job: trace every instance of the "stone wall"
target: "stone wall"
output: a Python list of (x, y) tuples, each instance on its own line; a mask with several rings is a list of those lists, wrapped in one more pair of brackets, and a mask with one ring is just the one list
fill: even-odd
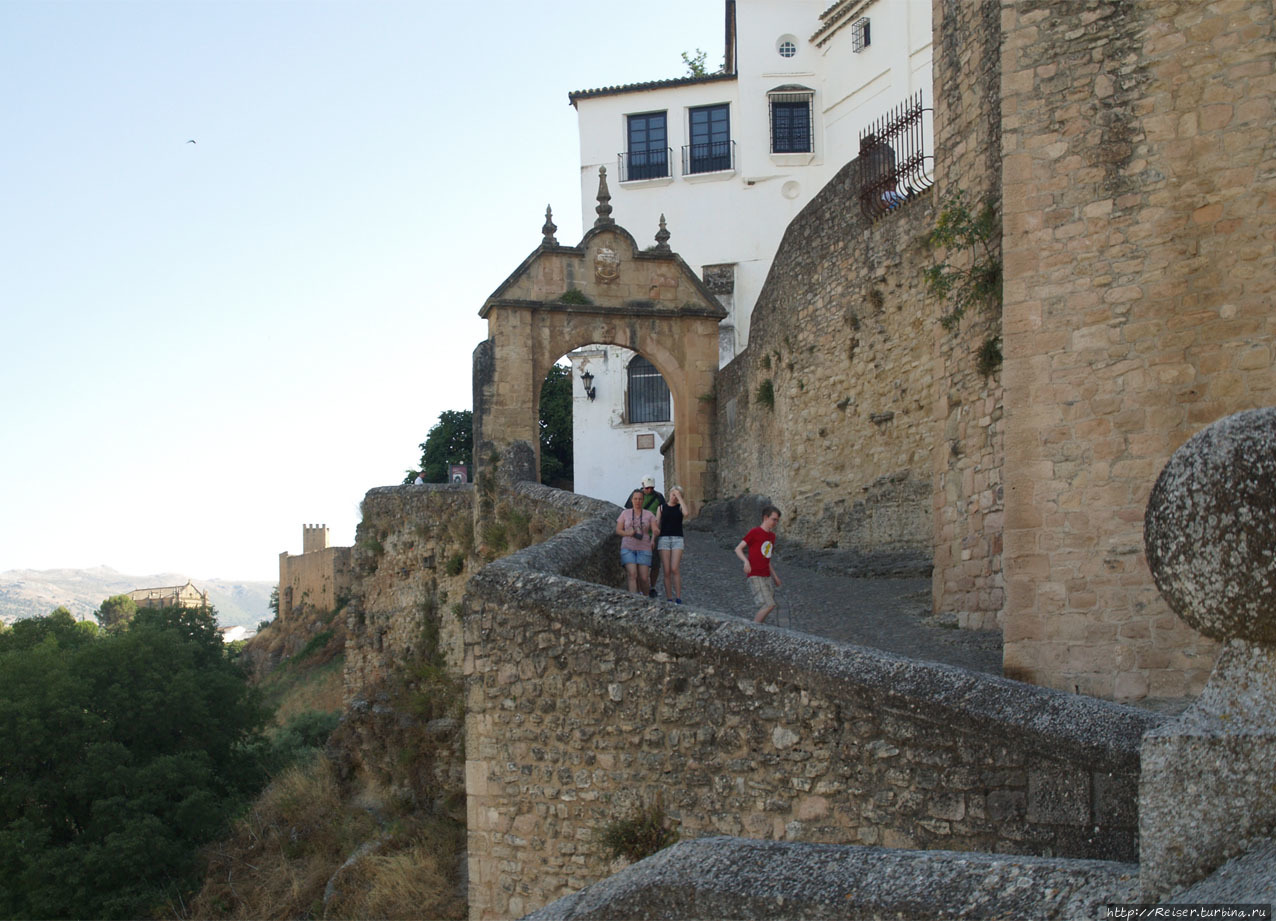
[(1273, 216), (1276, 209), (1275, 117), (1276, 16), (1271, 2), (1053, 2), (1025, 0), (1005, 4), (1002, 97), (1005, 221), (1006, 543), (1008, 596), (1005, 617), (1005, 672), (1039, 683), (1113, 698), (1174, 697), (1199, 693), (1216, 655), (1216, 646), (1173, 616), (1155, 591), (1140, 544), (1142, 515), (1155, 475), (1174, 449), (1202, 426), (1233, 411), (1276, 403)]
[(465, 599), (466, 738), (471, 918), (515, 917), (607, 875), (612, 868), (595, 838), (604, 825), (659, 800), (686, 838), (725, 834), (771, 839), (994, 851), (1132, 860), (1137, 852), (1135, 804), (1139, 737), (1159, 719), (1124, 707), (768, 628), (684, 607), (676, 609), (564, 575), (594, 572), (616, 553), (611, 515), (603, 513), (543, 543), (484, 567), (470, 582)]
[(394, 665), (419, 654), (427, 622), (436, 622), (439, 645), (450, 668), (459, 671), (462, 655), (460, 620), (453, 606), (460, 603), (465, 583), (477, 562), (471, 557), (474, 544), (472, 524), (473, 486), (432, 485), (420, 486), (396, 486), (371, 489), (362, 502), (362, 518), (356, 532), (354, 559), (356, 579), (347, 616), (349, 633), (345, 678), (347, 702), (381, 685)]
[[(464, 750), (460, 677), (463, 659), (460, 619), (461, 603), (469, 576), (491, 558), (480, 556), (473, 532), (474, 486), (444, 485), (376, 487), (365, 495), (354, 550), (356, 577), (346, 612), (345, 717), (333, 748), (346, 774), (363, 773), (408, 800), (457, 816), (464, 796)], [(495, 497), (487, 524), (492, 553), (528, 547), (607, 507), (604, 503), (525, 482)], [(616, 584), (622, 575), (617, 552), (594, 547), (591, 563), (580, 561), (580, 571), (604, 584)]]
[(811, 547), (839, 547), (863, 555), (912, 553), (919, 569), (934, 563), (934, 608), (956, 614), (963, 627), (994, 628), (1004, 601), (1001, 560), (1003, 434), (999, 373), (982, 374), (975, 359), (983, 342), (1000, 336), (1000, 315), (993, 309), (972, 312), (950, 333), (938, 321), (948, 306), (928, 296), (922, 273), (943, 257), (960, 266), (963, 256), (933, 251), (925, 242), (939, 211), (958, 190), (974, 205), (999, 199), (999, 8), (995, 0), (936, 4), (936, 41), (944, 53), (935, 57), (935, 188), (871, 226), (858, 209), (857, 163), (850, 162), (790, 224), (753, 313), (749, 346), (718, 375), (714, 476), (717, 499), (756, 493), (771, 496), (785, 512), (785, 536)]
[[(956, 614), (961, 627), (998, 628), (1004, 601), (1002, 538), (1004, 522), (1004, 429), (1000, 370), (981, 374), (976, 357), (980, 348), (1002, 336), (1002, 318), (996, 305), (970, 309), (952, 333), (936, 328), (932, 444), (932, 504), (934, 535), (933, 609)], [(973, 210), (986, 201), (1001, 207), (1000, 3), (995, 0), (940, 0), (934, 4), (935, 66), (935, 208), (942, 209), (959, 192)], [(937, 253), (958, 267), (970, 264), (966, 253)], [(999, 238), (993, 249), (1000, 255)]]
[(931, 461), (933, 381), (933, 307), (923, 298), (921, 272), (930, 259), (921, 240), (934, 221), (928, 194), (870, 228), (858, 207), (857, 162), (850, 162), (790, 225), (754, 311), (749, 346), (719, 373), (716, 389), (716, 498), (726, 499), (752, 493), (769, 495), (784, 512), (785, 538), (813, 547), (837, 547), (865, 554), (911, 552), (923, 568), (931, 555)]

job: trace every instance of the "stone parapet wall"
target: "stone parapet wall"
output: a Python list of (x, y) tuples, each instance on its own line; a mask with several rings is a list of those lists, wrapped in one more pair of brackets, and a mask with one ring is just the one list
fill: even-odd
[(490, 564), (470, 581), (465, 603), (466, 739), (471, 918), (515, 917), (608, 875), (611, 868), (595, 837), (605, 824), (659, 800), (686, 838), (716, 835), (913, 848), (946, 848), (1131, 860), (1137, 853), (1135, 804), (1139, 737), (1159, 719), (1139, 711), (934, 664), (915, 662), (684, 608), (676, 609), (570, 577), (614, 553), (611, 518), (603, 514), (525, 551)]
[(635, 918), (692, 919), (724, 918), (785, 919), (811, 921), (852, 918), (858, 921), (897, 921), (902, 918), (1091, 919), (1102, 918), (1107, 905), (1138, 902), (1137, 865), (1099, 861), (791, 843), (722, 837), (681, 842), (582, 891), (571, 894), (527, 916), (523, 921), (624, 921)]
[(1117, 699), (1192, 696), (1202, 689), (1218, 648), (1173, 616), (1155, 590), (1141, 547), (1142, 513), (1156, 474), (1176, 447), (1202, 426), (1233, 411), (1276, 403), (1274, 288), (1276, 284), (1276, 176), (1270, 160), (1276, 145), (1276, 16), (1271, 2), (1021, 2), (1005, 3), (1002, 93), (1005, 222), (1006, 556), (1005, 664), (1007, 674), (1048, 685)]

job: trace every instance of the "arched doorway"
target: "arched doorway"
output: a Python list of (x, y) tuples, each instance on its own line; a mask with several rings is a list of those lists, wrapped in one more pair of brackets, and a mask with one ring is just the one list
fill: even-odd
[(675, 475), (699, 497), (705, 496), (712, 432), (711, 396), (718, 364), (718, 324), (727, 312), (670, 246), (663, 221), (653, 246), (642, 250), (631, 234), (612, 220), (604, 170), (600, 170), (598, 219), (576, 247), (559, 245), (547, 214), (542, 243), (487, 300), (479, 314), (488, 321), (488, 337), (474, 352), (474, 463), (480, 480), (507, 457), (502, 473), (513, 479), (535, 479), (538, 468), (537, 405), (541, 384), (552, 363), (576, 349), (598, 343), (625, 347), (641, 356), (667, 383), (673, 406)]

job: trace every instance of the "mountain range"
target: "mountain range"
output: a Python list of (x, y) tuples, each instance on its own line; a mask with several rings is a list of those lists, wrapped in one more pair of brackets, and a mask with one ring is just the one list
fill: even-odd
[(208, 593), (209, 601), (216, 609), (220, 625), (255, 627), (262, 621), (273, 617), (268, 605), (274, 582), (240, 582), (218, 579), (203, 580), (172, 572), (139, 576), (120, 573), (108, 567), (102, 566), (89, 569), (16, 570), (0, 572), (0, 622), (9, 623), (22, 618), (47, 615), (60, 606), (65, 606), (77, 620), (92, 619), (93, 613), (105, 598), (143, 588), (184, 585), (189, 580), (200, 590)]

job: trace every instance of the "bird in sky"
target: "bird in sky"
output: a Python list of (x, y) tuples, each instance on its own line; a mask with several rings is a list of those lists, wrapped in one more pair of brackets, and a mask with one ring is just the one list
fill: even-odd
[(196, 144), (196, 141), (193, 139), (189, 139), (187, 142), (187, 143), (192, 144)]

